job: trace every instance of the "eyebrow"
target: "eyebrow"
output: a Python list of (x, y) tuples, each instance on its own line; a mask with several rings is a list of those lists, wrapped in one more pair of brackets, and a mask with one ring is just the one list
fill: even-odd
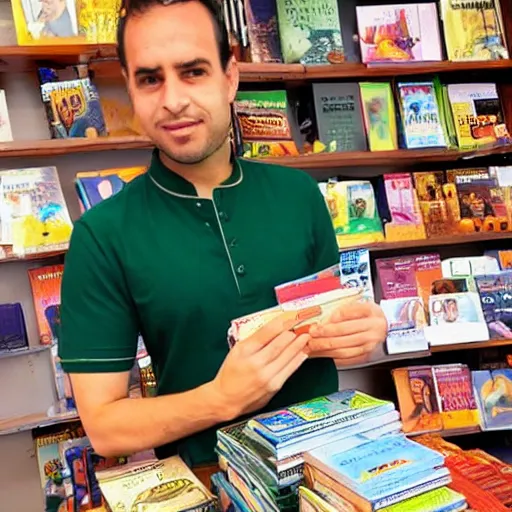
[(136, 69), (134, 74), (135, 76), (148, 75), (156, 74), (162, 70), (161, 66), (151, 68), (149, 67), (140, 67)]
[(181, 69), (188, 69), (196, 67), (200, 65), (206, 65), (210, 66), (212, 64), (211, 63), (208, 59), (204, 58), (197, 58), (189, 61), (181, 62), (180, 62), (175, 65), (176, 68)]

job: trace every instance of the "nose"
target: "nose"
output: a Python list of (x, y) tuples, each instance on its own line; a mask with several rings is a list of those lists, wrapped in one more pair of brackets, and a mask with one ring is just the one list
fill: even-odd
[(177, 116), (187, 109), (190, 104), (189, 90), (177, 76), (172, 77), (167, 77), (163, 89), (163, 107), (174, 116)]

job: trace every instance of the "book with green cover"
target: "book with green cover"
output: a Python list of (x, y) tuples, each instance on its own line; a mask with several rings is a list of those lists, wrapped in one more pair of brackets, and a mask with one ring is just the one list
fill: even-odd
[(344, 62), (344, 54), (337, 0), (284, 0), (277, 0), (278, 23), (283, 57), (285, 63), (300, 63), (304, 65), (339, 63)]

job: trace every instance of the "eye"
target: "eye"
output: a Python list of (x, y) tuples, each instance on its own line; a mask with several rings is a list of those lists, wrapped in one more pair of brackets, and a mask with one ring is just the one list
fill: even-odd
[(138, 83), (141, 86), (146, 86), (150, 87), (158, 84), (159, 82), (159, 78), (155, 76), (151, 75), (147, 75), (139, 78)]
[(188, 78), (195, 78), (203, 76), (206, 74), (206, 70), (202, 68), (194, 68), (184, 72), (184, 76)]

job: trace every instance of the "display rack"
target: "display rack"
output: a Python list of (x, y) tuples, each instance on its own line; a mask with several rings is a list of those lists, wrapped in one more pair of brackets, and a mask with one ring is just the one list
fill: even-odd
[[(505, 91), (505, 115), (512, 132), (512, 59), (493, 62), (471, 62), (457, 63), (447, 62), (394, 66), (367, 67), (361, 64), (343, 64), (330, 66), (308, 67), (296, 65), (239, 63), (242, 84), (253, 84), (265, 82), (289, 85), (299, 82), (308, 83), (317, 80), (341, 80), (439, 74), (498, 73)], [(484, 164), (490, 158), (503, 162), (512, 157), (512, 147), (500, 147), (474, 151), (442, 150), (434, 149), (319, 154), (269, 159), (273, 163), (305, 170), (315, 177), (340, 174), (356, 176), (359, 168), (369, 168), (376, 176), (383, 167), (388, 172), (410, 170), (420, 166), (445, 167), (456, 162), (465, 162), (468, 166)], [(52, 47), (27, 47), (9, 46), (0, 48), (0, 72), (17, 73), (33, 72), (41, 63), (63, 66), (75, 63), (88, 63), (96, 78), (118, 81), (122, 87), (122, 78), (113, 45), (72, 45)], [(82, 165), (82, 154), (119, 152), (129, 150), (146, 150), (143, 157), (149, 160), (150, 141), (144, 136), (125, 136), (88, 139), (30, 140), (0, 144), (0, 159), (18, 159), (21, 168), (23, 159), (29, 159), (32, 166), (35, 158), (53, 162), (56, 157), (76, 158), (76, 166)], [(407, 249), (446, 247), (512, 239), (512, 233), (499, 233), (485, 232), (468, 235), (457, 235), (439, 238), (398, 242), (385, 242), (367, 246), (370, 250), (395, 254)], [(31, 414), (0, 420), (0, 436), (14, 435), (44, 425), (75, 420), (76, 416), (59, 416), (51, 418), (43, 414)], [(486, 342), (457, 344), (431, 347), (430, 356), (460, 351), (512, 345), (512, 340), (491, 340)], [(32, 256), (25, 260), (45, 262), (48, 258), (63, 257), (62, 252)], [(26, 351), (8, 355), (20, 358), (44, 349), (33, 347)], [(1, 261), (12, 263), (12, 272), (18, 272), (16, 265), (19, 257)], [(449, 436), (477, 432), (473, 429), (466, 432), (445, 432)], [(512, 17), (508, 17), (509, 29), (512, 22)], [(25, 297), (24, 301), (27, 305), (31, 300)], [(19, 272), (25, 272), (24, 266)]]

